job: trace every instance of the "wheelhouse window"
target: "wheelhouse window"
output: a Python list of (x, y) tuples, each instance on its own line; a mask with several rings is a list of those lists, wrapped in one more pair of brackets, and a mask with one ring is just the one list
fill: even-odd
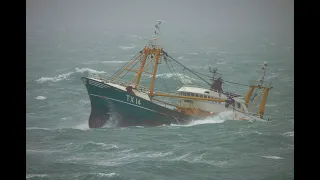
[(240, 110), (241, 106), (240, 103), (237, 103), (237, 106)]
[(209, 91), (208, 91), (203, 92), (209, 94)]

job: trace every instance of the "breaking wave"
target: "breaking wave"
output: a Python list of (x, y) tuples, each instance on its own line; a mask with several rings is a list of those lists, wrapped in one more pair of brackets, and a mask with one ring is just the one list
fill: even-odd
[(84, 123), (77, 125), (73, 127), (72, 128), (72, 129), (76, 129), (84, 131), (90, 130), (89, 126), (87, 122), (84, 122)]
[(73, 72), (70, 72), (53, 77), (42, 77), (36, 80), (36, 82), (40, 84), (48, 82), (58, 82), (63, 80), (67, 80), (69, 78), (73, 75), (79, 73), (83, 74), (84, 73), (89, 73), (102, 74), (106, 72), (102, 71), (98, 71), (93, 69), (87, 68), (75, 68)]
[(174, 74), (172, 73), (166, 73), (164, 74), (157, 74), (156, 77), (159, 77), (164, 79), (168, 79), (172, 78), (176, 80), (180, 80), (183, 84), (192, 84), (192, 81), (197, 81), (199, 80), (190, 77), (186, 75), (179, 73)]
[(82, 73), (87, 72), (101, 74), (106, 72), (103, 71), (98, 71), (93, 69), (87, 68), (75, 68), (75, 72), (78, 72)]
[(233, 120), (232, 116), (233, 114), (233, 112), (231, 111), (225, 111), (227, 112), (222, 112), (218, 114), (215, 116), (203, 119), (204, 120), (195, 120), (186, 125), (181, 125), (171, 124), (171, 126), (182, 126), (186, 127), (198, 125), (207, 124), (211, 124), (222, 123), (226, 121), (227, 120)]
[(56, 82), (66, 79), (72, 74), (73, 74), (73, 72), (69, 72), (69, 73), (62, 74), (55, 77), (42, 77), (37, 80), (36, 81), (36, 82), (41, 84), (45, 82)]

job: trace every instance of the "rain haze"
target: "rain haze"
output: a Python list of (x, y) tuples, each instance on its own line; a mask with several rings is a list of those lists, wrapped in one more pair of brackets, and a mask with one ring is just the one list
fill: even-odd
[(252, 39), (257, 38), (261, 39), (266, 38), (279, 39), (286, 43), (292, 43), (293, 35), (293, 0), (270, 0), (266, 1), (262, 0), (201, 0), (197, 1), (193, 0), (161, 0), (157, 1), (147, 0), (136, 0), (132, 1), (116, 0), (94, 1), (70, 0), (66, 1), (58, 0), (53, 1), (43, 0), (27, 0), (27, 31), (43, 29), (53, 30), (62, 29), (75, 34), (82, 33), (94, 34), (104, 32), (104, 31), (121, 33), (144, 34), (150, 33), (156, 20), (163, 20), (167, 22), (163, 29), (164, 33), (176, 34), (184, 33), (191, 38), (208, 38), (213, 41), (223, 41), (227, 39), (247, 38)]
[[(166, 179), (183, 180), (206, 179), (231, 180), (293, 179), (294, 152), (294, 73), (293, 69), (294, 61), (294, 0), (125, 0), (26, 0), (26, 7), (26, 152), (26, 179)], [(109, 77), (139, 52), (153, 37), (157, 20), (165, 21), (161, 27), (158, 42), (170, 56), (188, 68), (203, 74), (209, 75), (209, 67), (217, 67), (223, 78), (223, 91), (245, 95), (249, 88), (249, 79), (260, 77), (261, 65), (265, 62), (269, 63), (265, 79), (272, 82), (273, 87), (269, 92), (264, 115), (273, 117), (267, 122), (257, 122), (241, 121), (230, 118), (228, 112), (195, 121), (185, 125), (176, 123), (152, 127), (142, 126), (120, 127), (107, 124), (101, 128), (95, 129), (89, 128), (88, 123), (92, 108), (89, 94), (82, 78), (90, 73)], [(208, 85), (181, 66), (166, 66), (169, 61), (161, 61), (156, 75), (155, 90), (175, 93), (182, 86)], [(151, 75), (143, 75), (140, 84), (150, 87)], [(120, 121), (116, 113), (110, 112), (113, 121)], [(145, 113), (134, 113), (141, 115)]]

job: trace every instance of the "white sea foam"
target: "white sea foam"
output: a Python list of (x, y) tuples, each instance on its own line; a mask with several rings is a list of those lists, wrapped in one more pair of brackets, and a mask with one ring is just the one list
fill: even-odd
[(185, 154), (178, 157), (171, 159), (174, 160), (180, 160), (185, 159), (192, 153), (189, 152)]
[(42, 77), (35, 81), (41, 84), (45, 82), (57, 82), (63, 80), (67, 78), (72, 74), (73, 74), (73, 72), (69, 72), (69, 73), (62, 74), (55, 77)]
[(253, 133), (259, 134), (257, 135), (262, 135), (263, 133), (256, 131)]
[(118, 175), (115, 173), (106, 173), (108, 174), (104, 173), (97, 173), (98, 177), (113, 177)]
[(180, 60), (184, 58), (184, 56), (179, 56), (178, 59)]
[(157, 153), (148, 154), (147, 157), (163, 157), (174, 154), (172, 152), (162, 153), (164, 152), (159, 152)]
[(125, 63), (125, 61), (103, 61), (100, 63), (109, 64), (114, 63), (112, 64), (121, 63)]
[(26, 127), (26, 130), (52, 130), (48, 128), (32, 127)]
[(135, 48), (135, 46), (119, 46), (120, 49), (126, 50)]
[(97, 142), (90, 141), (86, 143), (85, 144), (85, 145), (89, 144), (90, 145), (95, 145), (103, 147), (110, 149), (118, 149), (118, 146), (113, 144), (108, 144)]
[(227, 161), (223, 161), (209, 160), (203, 159), (203, 156), (206, 154), (202, 154), (197, 156), (192, 156), (190, 152), (188, 153), (187, 153), (178, 157), (170, 159), (170, 161), (185, 161), (191, 163), (196, 163), (207, 164), (215, 166), (221, 166), (227, 163)]
[(90, 101), (88, 100), (81, 100), (78, 102), (82, 105), (90, 104)]
[(60, 119), (64, 121), (72, 119), (72, 117), (64, 117)]
[(78, 125), (74, 127), (71, 128), (73, 129), (77, 129), (85, 131), (90, 130), (89, 126), (87, 122), (84, 123), (79, 125)]
[(43, 100), (48, 99), (44, 96), (38, 96), (34, 99), (41, 100)]
[(110, 158), (100, 161), (97, 162), (98, 165), (107, 166), (118, 166), (122, 164), (126, 164), (138, 161), (141, 161), (141, 159), (153, 159), (165, 157), (173, 154), (173, 152), (154, 152), (148, 151), (136, 153), (131, 151), (133, 150), (131, 149), (128, 150), (120, 151), (117, 153), (111, 158)]
[(75, 73), (82, 73), (86, 72), (99, 74), (106, 73), (103, 71), (98, 71), (93, 69), (87, 68), (75, 68), (75, 71), (66, 73), (64, 74), (59, 75), (55, 77), (42, 77), (36, 80), (37, 83), (41, 84), (47, 82), (58, 82), (62, 80), (65, 80)]
[(101, 74), (106, 73), (103, 71), (98, 71), (93, 69), (87, 68), (75, 68), (75, 72), (78, 72), (82, 73), (87, 72)]
[(290, 137), (294, 136), (294, 132), (288, 132), (281, 134), (285, 136), (290, 136)]
[(276, 156), (261, 156), (261, 157), (269, 159), (274, 159), (279, 160), (280, 159), (284, 159), (284, 158)]
[(26, 179), (32, 178), (35, 177), (42, 177), (40, 178), (45, 177), (48, 175), (44, 174), (26, 174)]
[(181, 125), (171, 124), (171, 126), (183, 126), (187, 127), (192, 126), (206, 124), (211, 124), (222, 123), (226, 121), (227, 120), (232, 120), (232, 118), (233, 112), (231, 111), (225, 111), (227, 112), (222, 112), (212, 117), (206, 118), (202, 120), (195, 120), (191, 122), (190, 123), (185, 125)]
[(173, 74), (175, 73), (165, 73), (163, 74), (157, 74), (156, 77), (158, 77), (166, 79), (175, 78), (173, 79), (180, 80), (182, 83), (187, 84), (192, 84), (192, 81), (197, 81), (199, 80), (190, 77), (186, 75), (179, 73)]
[(266, 77), (266, 80), (270, 80), (275, 78), (279, 76), (279, 74), (277, 73), (271, 73), (270, 75)]

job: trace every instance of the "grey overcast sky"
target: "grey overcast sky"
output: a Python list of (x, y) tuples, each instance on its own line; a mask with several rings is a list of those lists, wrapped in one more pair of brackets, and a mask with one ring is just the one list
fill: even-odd
[(140, 31), (149, 32), (155, 22), (159, 19), (167, 21), (166, 25), (171, 32), (185, 32), (194, 33), (235, 35), (256, 34), (274, 34), (286, 36), (293, 39), (293, 0), (84, 0), (27, 0), (26, 20), (27, 24), (27, 30), (44, 29), (64, 28), (74, 32), (78, 31), (101, 32), (105, 30), (112, 32), (126, 33), (130, 31), (134, 33)]
[(39, 24), (50, 24), (56, 26), (61, 26), (82, 28), (86, 28), (89, 26), (98, 28), (115, 26), (119, 28), (123, 27), (136, 26), (144, 28), (149, 27), (151, 23), (158, 19), (162, 19), (177, 26), (195, 29), (199, 26), (203, 28), (215, 28), (213, 27), (246, 29), (253, 28), (270, 29), (293, 28), (293, 0), (85, 0), (27, 0), (27, 16), (28, 22)]

